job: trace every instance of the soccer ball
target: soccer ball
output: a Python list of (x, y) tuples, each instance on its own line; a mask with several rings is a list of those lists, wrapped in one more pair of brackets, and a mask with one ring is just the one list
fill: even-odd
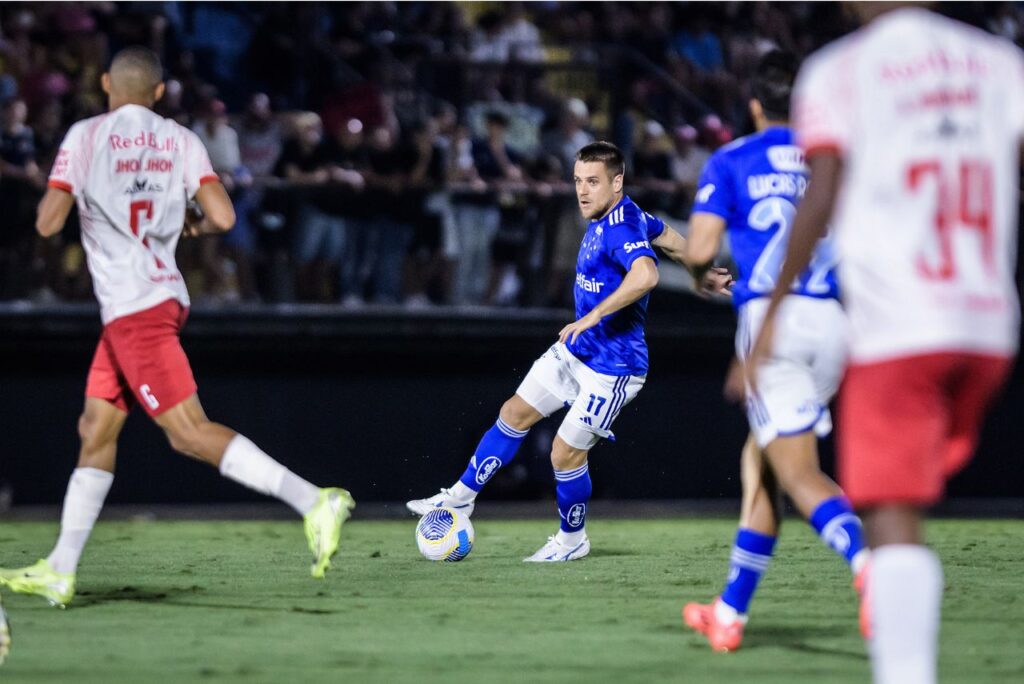
[(442, 507), (430, 511), (421, 518), (416, 527), (416, 541), (421, 554), (429, 560), (453, 562), (463, 560), (472, 550), (474, 539), (474, 530), (469, 517), (452, 509)]

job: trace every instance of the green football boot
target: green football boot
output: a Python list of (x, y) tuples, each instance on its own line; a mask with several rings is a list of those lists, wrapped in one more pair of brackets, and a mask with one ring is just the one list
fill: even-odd
[(339, 488), (325, 488), (320, 490), (317, 503), (311, 511), (304, 516), (304, 528), (310, 551), (313, 555), (311, 574), (313, 578), (323, 578), (326, 571), (330, 566), (331, 559), (338, 549), (342, 525), (350, 516), (355, 503), (349, 491)]
[(22, 568), (10, 569), (0, 568), (0, 585), (5, 585), (13, 591), (18, 593), (38, 595), (46, 599), (53, 607), (66, 608), (73, 598), (75, 589), (75, 573), (58, 573), (52, 568), (47, 560), (41, 559), (33, 565)]

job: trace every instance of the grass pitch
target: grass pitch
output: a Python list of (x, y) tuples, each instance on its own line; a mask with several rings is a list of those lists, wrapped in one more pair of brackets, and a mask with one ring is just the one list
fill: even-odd
[[(551, 521), (477, 521), (475, 551), (461, 564), (429, 563), (418, 556), (413, 537), (414, 521), (363, 522), (358, 519), (345, 527), (342, 551), (324, 582), (311, 580), (299, 522), (132, 522), (99, 524), (80, 568), (76, 601), (66, 612), (49, 608), (41, 598), (3, 594), (14, 628), (14, 645), (0, 682), (19, 682), (543, 682), (868, 682), (870, 669), (856, 626), (856, 603), (847, 570), (802, 523), (790, 520), (753, 606), (743, 649), (735, 654), (711, 654), (704, 640), (682, 626), (679, 610), (686, 599), (708, 599), (721, 588), (735, 522), (723, 520), (593, 520), (588, 526), (594, 550), (588, 559), (563, 565), (522, 564), (553, 530)], [(946, 581), (940, 672), (944, 683), (1024, 681), (1024, 606), (1019, 573), (1024, 545), (1024, 521), (936, 521), (929, 528), (930, 540), (945, 562)], [(50, 549), (56, 524), (0, 523), (0, 563), (10, 566), (30, 563)]]

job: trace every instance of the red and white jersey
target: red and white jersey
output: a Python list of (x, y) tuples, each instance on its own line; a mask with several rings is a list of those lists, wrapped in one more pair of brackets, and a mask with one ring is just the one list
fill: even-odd
[(183, 227), (187, 200), (193, 197), (203, 183), (219, 179), (213, 171), (206, 150), (193, 132), (138, 105), (125, 105), (109, 113), (78, 122), (68, 132), (60, 148), (49, 177), (49, 185), (74, 194), (80, 215), (82, 241), (104, 324), (173, 298), (188, 306), (189, 300), (183, 277), (175, 264), (175, 249)]
[(840, 286), (850, 319), (852, 361), (867, 362), (939, 351), (962, 351), (1008, 355), (1017, 350), (1019, 309), (1014, 279), (1017, 224), (1019, 144), (1024, 133), (1024, 56), (1010, 43), (920, 8), (903, 8), (886, 13), (858, 31), (822, 49), (806, 61), (798, 77), (792, 102), (798, 140), (809, 156), (822, 149), (837, 150), (844, 162), (841, 186), (832, 220), (840, 256)]

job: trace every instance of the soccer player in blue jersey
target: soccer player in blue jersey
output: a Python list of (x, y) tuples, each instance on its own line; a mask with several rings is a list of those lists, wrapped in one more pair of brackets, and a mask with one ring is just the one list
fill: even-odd
[[(780, 488), (826, 543), (847, 562), (858, 579), (867, 559), (860, 522), (840, 488), (820, 470), (816, 439), (832, 431), (828, 403), (838, 387), (846, 360), (845, 315), (839, 302), (833, 247), (827, 238), (818, 244), (812, 263), (793, 284), (781, 310), (778, 325), (787, 327), (770, 361), (758, 371), (757, 393), (747, 391), (747, 411), (751, 434), (740, 458), (744, 499), (726, 584), (721, 596), (710, 605), (690, 603), (682, 610), (687, 624), (708, 637), (713, 650), (732, 651), (740, 646), (751, 598), (770, 561), (781, 523)], [(758, 132), (721, 148), (709, 160), (700, 179), (686, 245), (666, 252), (673, 258), (680, 256), (698, 277), (717, 256), (723, 235), (727, 232), (739, 272), (732, 296), (739, 316), (735, 353), (742, 363), (757, 333), (784, 257), (792, 218), (808, 184), (802, 151), (796, 145), (788, 121), (790, 93), (797, 69), (796, 60), (782, 52), (771, 52), (760, 61), (753, 83), (754, 97), (749, 106)]]
[[(421, 515), (436, 507), (447, 506), (471, 515), (477, 494), (496, 472), (511, 461), (533, 424), (565, 407), (569, 409), (553, 441), (551, 453), (561, 528), (526, 562), (568, 561), (583, 558), (591, 550), (584, 526), (591, 492), (587, 455), (601, 438), (614, 438), (610, 427), (623, 408), (635, 397), (645, 382), (649, 362), (644, 334), (648, 295), (658, 282), (657, 258), (652, 247), (684, 240), (659, 219), (641, 210), (623, 191), (624, 159), (618, 148), (607, 142), (594, 142), (578, 150), (574, 170), (574, 179), (580, 212), (589, 223), (579, 251), (575, 281), (576, 321), (562, 328), (557, 342), (536, 361), (514, 395), (504, 403), (494, 426), (484, 434), (464, 473), (452, 486), (431, 497), (407, 502), (410, 512)], [(710, 290), (725, 288), (731, 279), (716, 269), (705, 282)]]

